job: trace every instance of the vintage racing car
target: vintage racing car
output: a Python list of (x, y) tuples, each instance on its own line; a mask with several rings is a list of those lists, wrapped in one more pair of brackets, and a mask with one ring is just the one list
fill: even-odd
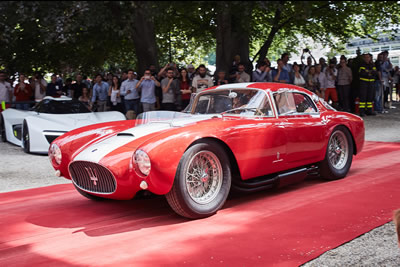
[(269, 188), (282, 186), (301, 181), (311, 174), (330, 180), (342, 178), (349, 172), (353, 156), (361, 152), (364, 142), (364, 121), (354, 114), (337, 111), (310, 91), (293, 85), (273, 83), (244, 83), (239, 84), (228, 84), (207, 89), (193, 96), (191, 102), (184, 112), (156, 111), (143, 113), (134, 121), (112, 122), (92, 125), (70, 131), (54, 141), (49, 150), (49, 156), (57, 175), (70, 179), (81, 194), (89, 198), (132, 199), (140, 190), (146, 190), (155, 194), (164, 195), (174, 211), (187, 218), (202, 218), (216, 213), (224, 204), (231, 189), (249, 192)]

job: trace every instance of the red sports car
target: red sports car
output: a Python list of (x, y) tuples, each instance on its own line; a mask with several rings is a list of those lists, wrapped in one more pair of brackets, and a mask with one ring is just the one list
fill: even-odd
[(330, 180), (345, 177), (352, 163), (352, 157), (361, 151), (364, 141), (364, 123), (360, 117), (344, 112), (338, 112), (310, 91), (293, 85), (273, 83), (242, 83), (212, 87), (192, 96), (191, 102), (184, 112), (156, 111), (143, 113), (134, 121), (122, 121), (103, 123), (80, 128), (62, 135), (53, 142), (49, 150), (49, 156), (57, 175), (71, 180), (79, 193), (88, 198), (132, 199), (139, 191), (146, 190), (157, 195), (166, 195), (167, 201), (175, 212), (187, 218), (202, 218), (216, 213), (224, 204), (231, 189), (249, 192), (267, 188), (278, 187), (303, 180), (310, 174), (319, 174), (322, 178)]

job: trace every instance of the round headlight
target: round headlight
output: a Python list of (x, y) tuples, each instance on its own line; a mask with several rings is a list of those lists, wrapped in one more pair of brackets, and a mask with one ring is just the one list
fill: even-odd
[(149, 175), (151, 168), (151, 164), (150, 159), (146, 152), (145, 152), (141, 150), (137, 150), (134, 155), (134, 161), (136, 165), (142, 174), (146, 176)]
[(59, 165), (60, 163), (61, 165), (62, 155), (60, 148), (55, 144), (52, 144), (51, 146), (49, 155), (51, 160), (53, 160), (54, 158), (55, 163)]

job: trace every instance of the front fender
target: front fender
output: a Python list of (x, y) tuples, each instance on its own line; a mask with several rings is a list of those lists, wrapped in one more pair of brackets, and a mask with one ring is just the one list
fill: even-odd
[(204, 134), (204, 130), (197, 130), (189, 129), (183, 130), (178, 128), (148, 140), (139, 147), (140, 149), (145, 151), (149, 156), (151, 160), (151, 171), (146, 180), (148, 184), (148, 190), (156, 194), (160, 194), (161, 195), (166, 194), (171, 190), (179, 163), (185, 151), (189, 148), (191, 144), (200, 139), (209, 137), (219, 139), (216, 135), (210, 134), (206, 136)]
[(62, 154), (62, 161), (60, 165), (56, 165), (53, 161), (52, 164), (54, 169), (60, 170), (62, 175), (70, 180), (68, 169), (68, 165), (75, 156), (88, 147), (93, 144), (116, 135), (120, 132), (130, 128), (134, 126), (134, 121), (130, 120), (125, 120), (123, 121), (109, 122), (105, 123), (95, 124), (72, 130), (53, 141), (52, 144), (55, 144), (60, 147)]

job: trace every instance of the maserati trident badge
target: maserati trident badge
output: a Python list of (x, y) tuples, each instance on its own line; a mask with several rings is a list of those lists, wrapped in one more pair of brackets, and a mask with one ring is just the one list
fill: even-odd
[(87, 172), (89, 176), (90, 180), (92, 180), (94, 185), (96, 186), (97, 185), (98, 177), (97, 179), (97, 174), (96, 170), (94, 170), (91, 168), (90, 167), (88, 168), (85, 167), (85, 169)]

